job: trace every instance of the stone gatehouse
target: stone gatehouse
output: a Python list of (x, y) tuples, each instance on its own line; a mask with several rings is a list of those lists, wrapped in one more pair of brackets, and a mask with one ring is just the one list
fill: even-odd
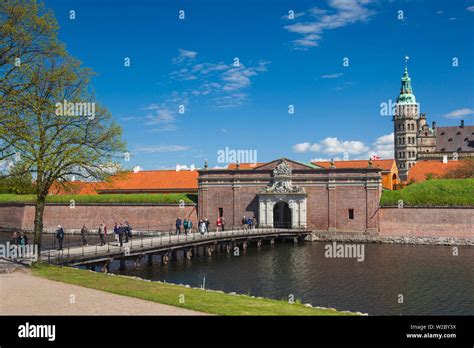
[(243, 217), (255, 217), (260, 227), (276, 227), (295, 228), (299, 227), (323, 231), (379, 232), (378, 213), (379, 202), (382, 191), (381, 169), (372, 167), (370, 161), (367, 168), (337, 168), (333, 165), (327, 169), (283, 158), (251, 168), (241, 168), (237, 165), (232, 169), (207, 169), (199, 170), (198, 185), (198, 218), (208, 218), (213, 224), (219, 215), (224, 216), (228, 227), (239, 227)]

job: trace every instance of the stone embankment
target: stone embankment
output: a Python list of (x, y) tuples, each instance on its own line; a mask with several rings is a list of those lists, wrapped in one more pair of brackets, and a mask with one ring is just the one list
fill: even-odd
[(399, 244), (412, 244), (435, 245), (439, 245), (474, 246), (474, 238), (437, 237), (409, 236), (383, 236), (371, 234), (367, 234), (349, 233), (345, 234), (341, 233), (329, 233), (325, 231), (320, 232), (316, 231), (308, 236), (306, 240), (311, 241), (335, 241), (353, 243), (376, 243)]

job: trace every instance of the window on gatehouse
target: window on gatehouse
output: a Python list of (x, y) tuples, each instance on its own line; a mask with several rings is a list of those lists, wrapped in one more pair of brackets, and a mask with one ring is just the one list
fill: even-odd
[(348, 209), (348, 218), (352, 220), (354, 219), (354, 209)]

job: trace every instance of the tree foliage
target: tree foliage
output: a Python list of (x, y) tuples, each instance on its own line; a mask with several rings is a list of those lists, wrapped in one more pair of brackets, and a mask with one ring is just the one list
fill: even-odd
[[(57, 38), (58, 25), (52, 12), (45, 10), (44, 5), (35, 1), (22, 1), (0, 3), (0, 160), (14, 162), (16, 168), (23, 169), (15, 175), (32, 175), (36, 193), (35, 242), (40, 245), (43, 223), (42, 219), (45, 199), (52, 184), (56, 182), (66, 183), (71, 177), (102, 180), (106, 178), (125, 149), (125, 145), (121, 139), (122, 132), (120, 127), (114, 122), (110, 113), (97, 102), (91, 87), (91, 80), (94, 75), (92, 69), (84, 68), (78, 60), (70, 56)], [(58, 112), (57, 104), (66, 101), (78, 106), (87, 103), (94, 106), (95, 114)]]

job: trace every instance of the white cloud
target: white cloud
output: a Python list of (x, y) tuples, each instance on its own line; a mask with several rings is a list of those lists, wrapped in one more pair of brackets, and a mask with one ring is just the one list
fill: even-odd
[(320, 76), (320, 78), (325, 79), (333, 79), (338, 78), (344, 75), (342, 74), (344, 73), (337, 73), (333, 74), (328, 74)]
[[(352, 159), (367, 159), (374, 155), (380, 156), (382, 159), (393, 158), (394, 134), (392, 133), (378, 137), (372, 145), (368, 145), (361, 141), (351, 140), (341, 140), (336, 137), (328, 137), (316, 143), (304, 142), (293, 145), (292, 150), (297, 153), (301, 153), (312, 152), (329, 155), (340, 155), (338, 156), (331, 156), (335, 161), (348, 156)], [(327, 157), (321, 156), (312, 159), (312, 161), (325, 161), (331, 159)]]
[(394, 134), (392, 131), (392, 133), (378, 137), (375, 142), (374, 145), (378, 145), (393, 144), (394, 142)]
[(454, 110), (448, 113), (443, 115), (444, 118), (452, 119), (461, 118), (465, 116), (472, 115), (474, 112), (474, 110), (469, 108), (464, 108), (460, 109)]
[(474, 6), (470, 6), (465, 9), (470, 12), (474, 12)]
[(442, 14), (445, 12), (441, 10), (439, 10), (438, 12), (437, 10), (437, 14)]
[(371, 156), (376, 155), (384, 159), (389, 159), (394, 157), (394, 132), (382, 136), (376, 139), (376, 140), (373, 144), (371, 149), (365, 157), (368, 158), (373, 157)]
[(175, 121), (176, 114), (164, 106), (152, 105), (144, 109), (147, 110), (151, 110), (154, 112), (152, 113), (147, 115), (146, 118), (146, 125), (154, 125), (172, 123)]
[(346, 153), (351, 154), (360, 154), (367, 150), (367, 148), (363, 142), (359, 141), (342, 141), (335, 137), (328, 137), (321, 141), (322, 148), (322, 152), (328, 154)]
[(248, 98), (247, 94), (243, 93), (234, 93), (230, 95), (226, 95), (213, 98), (212, 103), (213, 103), (213, 107), (217, 109), (226, 109), (238, 107), (246, 103), (246, 102)]
[(293, 41), (296, 48), (305, 49), (311, 47), (318, 46), (324, 31), (336, 29), (359, 22), (366, 21), (376, 13), (366, 7), (370, 0), (328, 0), (329, 9), (312, 8), (308, 11), (309, 15), (303, 17), (307, 20), (283, 27), (290, 32), (298, 34), (303, 37)]
[(241, 61), (238, 67), (231, 64), (226, 64), (222, 62), (216, 63), (193, 61), (190, 64), (190, 59), (194, 60), (198, 52), (188, 51), (180, 49), (180, 55), (172, 60), (180, 67), (169, 74), (171, 78), (182, 82), (196, 80), (193, 87), (187, 90), (191, 96), (198, 97), (210, 95), (213, 100), (213, 106), (217, 108), (230, 108), (237, 107), (245, 103), (248, 97), (244, 90), (251, 86), (253, 78), (262, 73), (267, 71), (267, 65), (271, 62), (263, 61), (259, 61), (255, 64), (246, 66)]
[(310, 144), (309, 142), (305, 142), (303, 143), (295, 144), (292, 148), (294, 152), (300, 153), (304, 153), (309, 151), (313, 152), (317, 152), (320, 151), (321, 147), (319, 144)]
[(172, 62), (175, 64), (178, 64), (187, 61), (193, 60), (196, 58), (197, 54), (197, 52), (196, 51), (192, 51), (179, 48), (178, 50), (179, 54), (178, 57), (173, 58)]

